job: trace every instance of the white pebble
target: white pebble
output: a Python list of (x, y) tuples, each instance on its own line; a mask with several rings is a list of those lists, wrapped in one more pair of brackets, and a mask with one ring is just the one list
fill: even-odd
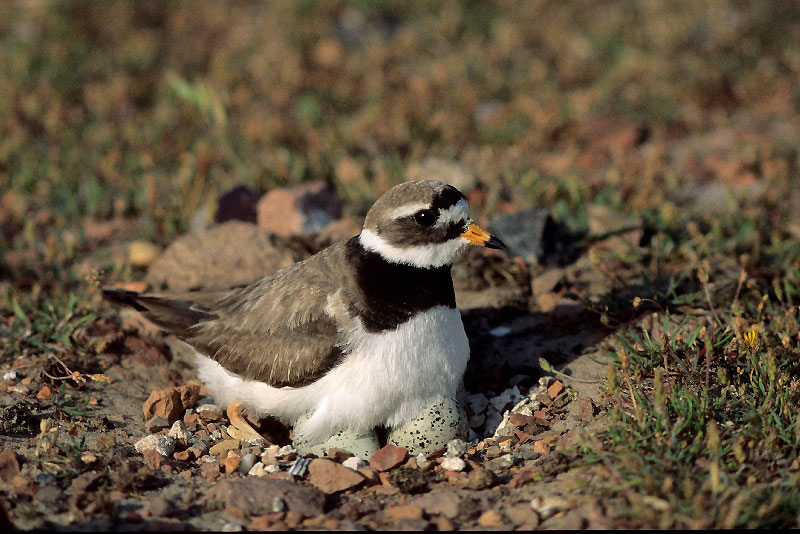
[(276, 465), (266, 465), (265, 467), (264, 465), (264, 470), (268, 473), (275, 473), (280, 471), (281, 470), (280, 466)]
[(459, 458), (447, 458), (440, 464), (442, 469), (450, 471), (462, 471), (466, 466), (465, 461)]
[(445, 456), (449, 458), (458, 458), (462, 456), (466, 453), (467, 447), (464, 441), (457, 439), (455, 439), (447, 443), (447, 450)]
[(355, 456), (346, 459), (342, 464), (344, 466), (354, 470), (357, 470), (368, 465), (366, 461), (359, 457)]
[(290, 455), (296, 453), (296, 449), (291, 445), (287, 445), (285, 446), (280, 448), (275, 454), (275, 456), (279, 458), (282, 457)]
[[(251, 476), (263, 476), (267, 473), (264, 465), (262, 462), (254, 463), (248, 471), (247, 474)], [(241, 463), (240, 466), (241, 468)]]
[(13, 371), (8, 371), (3, 374), (3, 379), (6, 380), (16, 380), (18, 375), (17, 376), (17, 372), (12, 370)]
[(175, 447), (175, 442), (174, 438), (160, 434), (151, 434), (141, 439), (135, 443), (135, 448), (140, 454), (147, 450), (154, 450), (163, 456), (169, 457), (173, 454)]
[(173, 438), (178, 441), (186, 443), (192, 437), (192, 433), (187, 430), (183, 422), (179, 420), (176, 420), (168, 432), (168, 436)]
[(247, 453), (241, 458), (239, 466), (238, 471), (242, 473), (248, 473), (256, 463), (256, 456), (251, 453)]
[(415, 459), (418, 467), (423, 470), (427, 468), (431, 464), (430, 459), (429, 461), (424, 453), (421, 453), (414, 457), (416, 458)]
[(524, 397), (516, 386), (507, 389), (497, 396), (490, 399), (489, 401), (492, 406), (496, 408), (498, 412), (502, 412), (509, 405), (513, 405), (523, 399)]

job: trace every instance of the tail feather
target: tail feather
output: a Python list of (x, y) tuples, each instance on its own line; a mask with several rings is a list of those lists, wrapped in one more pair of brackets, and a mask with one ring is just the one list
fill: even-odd
[(149, 295), (118, 288), (102, 288), (103, 298), (112, 302), (129, 306), (138, 311), (161, 328), (181, 338), (187, 337), (189, 329), (201, 322), (218, 318), (208, 307), (189, 301), (170, 298), (165, 296)]

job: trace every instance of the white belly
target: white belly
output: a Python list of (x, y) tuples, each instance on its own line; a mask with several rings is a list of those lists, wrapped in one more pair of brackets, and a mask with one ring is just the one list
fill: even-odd
[(459, 310), (438, 306), (417, 315), (393, 331), (371, 334), (359, 328), (351, 334), (348, 345), (350, 351), (343, 362), (314, 383), (298, 388), (274, 388), (255, 381), (243, 380), (204, 355), (197, 353), (199, 375), (212, 392), (219, 403), (226, 405), (238, 399), (251, 409), (292, 422), (305, 413), (313, 413), (295, 432), (309, 440), (321, 440), (341, 430), (362, 432), (379, 425), (396, 426), (417, 417), (427, 405), (442, 397), (454, 397), (469, 358), (469, 347)]

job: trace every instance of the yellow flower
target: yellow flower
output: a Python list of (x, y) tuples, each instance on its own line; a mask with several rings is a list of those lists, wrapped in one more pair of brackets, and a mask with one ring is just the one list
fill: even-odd
[(747, 343), (750, 347), (752, 347), (758, 339), (758, 332), (755, 330), (750, 330), (744, 334), (744, 338)]

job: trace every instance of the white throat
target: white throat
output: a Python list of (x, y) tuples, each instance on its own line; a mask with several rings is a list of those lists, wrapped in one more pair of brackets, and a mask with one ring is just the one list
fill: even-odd
[(451, 264), (470, 243), (464, 238), (458, 237), (442, 243), (401, 247), (389, 243), (371, 230), (363, 229), (358, 239), (365, 249), (379, 254), (388, 261), (423, 268), (436, 268)]

